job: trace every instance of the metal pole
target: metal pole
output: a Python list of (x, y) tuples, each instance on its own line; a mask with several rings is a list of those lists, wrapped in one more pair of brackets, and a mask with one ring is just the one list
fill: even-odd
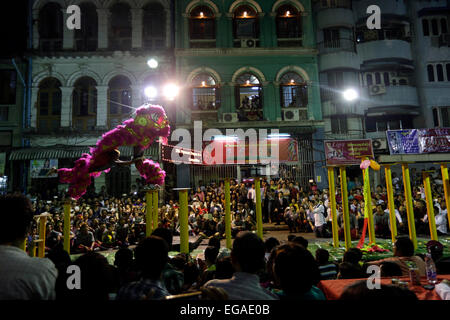
[(350, 226), (349, 217), (348, 198), (348, 194), (346, 178), (346, 168), (344, 167), (340, 167), (339, 170), (340, 170), (341, 190), (342, 200), (343, 214), (344, 228), (345, 244), (346, 250), (350, 249), (352, 247), (351, 240)]
[(152, 210), (153, 202), (152, 198), (153, 198), (151, 190), (147, 190), (146, 193), (146, 237), (148, 237), (152, 234), (153, 230), (152, 221)]
[(231, 232), (231, 222), (230, 201), (230, 179), (228, 178), (226, 179), (225, 180), (225, 223), (226, 243), (226, 247), (230, 250), (232, 245)]
[(391, 166), (389, 165), (385, 165), (385, 173), (386, 183), (388, 202), (388, 206), (390, 219), (391, 231), (391, 238), (392, 244), (394, 244), (396, 239), (397, 233), (397, 228), (395, 210), (393, 195), (392, 179)]
[(179, 212), (180, 236), (180, 252), (188, 254), (189, 252), (189, 242), (188, 219), (188, 192), (187, 194), (188, 189), (184, 189), (179, 191), (179, 197), (180, 205)]
[(425, 191), (426, 201), (427, 205), (427, 209), (428, 221), (430, 230), (431, 240), (438, 240), (437, 232), (436, 227), (434, 211), (433, 201), (431, 189), (429, 172), (423, 172), (423, 180)]
[(444, 189), (445, 200), (446, 204), (447, 212), (447, 220), (450, 228), (450, 208), (449, 210), (450, 202), (450, 184), (448, 171), (447, 164), (443, 163), (439, 166), (441, 166), (442, 178)]
[(260, 178), (256, 176), (255, 181), (256, 203), (256, 210), (257, 234), (262, 240), (263, 238), (263, 227), (262, 216), (261, 199), (260, 182)]
[[(369, 168), (363, 170), (364, 180), (364, 190), (365, 196), (364, 201), (368, 203), (366, 204), (365, 202), (365, 208), (367, 208), (368, 227), (369, 235), (369, 243), (371, 244), (375, 244), (376, 242), (374, 223), (373, 215), (372, 200), (371, 194), (370, 181)], [(364, 156), (363, 160), (367, 160), (369, 158), (365, 157)]]
[(70, 225), (71, 221), (70, 220), (71, 200), (67, 199), (64, 204), (63, 206), (64, 212), (64, 244), (63, 246), (65, 251), (70, 254)]
[(332, 221), (333, 246), (336, 248), (339, 247), (339, 243), (338, 226), (337, 221), (336, 206), (335, 185), (335, 179), (334, 168), (332, 167), (328, 167), (329, 194), (331, 207)]
[(417, 242), (415, 224), (412, 198), (410, 178), (409, 168), (407, 163), (402, 163), (402, 168), (404, 188), (405, 195), (408, 220), (409, 235), (414, 245), (414, 248), (417, 249)]

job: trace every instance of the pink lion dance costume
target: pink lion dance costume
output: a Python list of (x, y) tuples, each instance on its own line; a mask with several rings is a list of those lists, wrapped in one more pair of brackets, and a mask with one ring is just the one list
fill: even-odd
[[(61, 183), (66, 183), (70, 184), (68, 193), (73, 199), (78, 199), (85, 194), (87, 188), (91, 182), (91, 178), (99, 177), (103, 172), (108, 173), (115, 156), (118, 160), (119, 153), (118, 146), (132, 146), (142, 151), (148, 148), (154, 141), (158, 137), (168, 137), (170, 133), (170, 128), (168, 120), (164, 110), (161, 106), (147, 104), (142, 106), (136, 110), (135, 117), (125, 121), (114, 129), (102, 135), (101, 139), (97, 141), (96, 146), (90, 149), (90, 154), (84, 153), (80, 159), (76, 160), (73, 168), (62, 168), (58, 170), (59, 179)], [(146, 159), (136, 161), (135, 165), (141, 176), (147, 184), (163, 185), (166, 174), (159, 165), (151, 160)]]

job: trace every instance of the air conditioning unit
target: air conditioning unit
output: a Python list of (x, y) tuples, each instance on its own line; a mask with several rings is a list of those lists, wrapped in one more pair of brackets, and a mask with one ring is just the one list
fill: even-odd
[(283, 117), (284, 121), (299, 121), (300, 117), (300, 114), (299, 109), (285, 109), (287, 110), (283, 110)]
[(386, 138), (380, 138), (378, 139), (373, 139), (372, 141), (372, 145), (374, 150), (384, 150), (388, 149), (387, 142)]
[(383, 85), (373, 85), (369, 86), (369, 94), (372, 95), (378, 95), (386, 93), (386, 87)]
[(237, 113), (224, 113), (222, 117), (223, 122), (226, 123), (234, 123), (238, 122), (238, 118)]
[(256, 39), (241, 39), (241, 48), (256, 48), (256, 43), (257, 43)]

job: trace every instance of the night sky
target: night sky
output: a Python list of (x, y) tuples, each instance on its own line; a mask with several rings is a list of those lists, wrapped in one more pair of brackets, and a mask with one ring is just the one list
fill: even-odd
[(26, 50), (27, 26), (27, 10), (28, 6), (27, 4), (28, 0), (9, 0), (5, 1), (0, 1), (0, 37), (1, 41), (0, 50), (0, 58), (7, 58), (17, 56), (22, 56), (24, 51)]

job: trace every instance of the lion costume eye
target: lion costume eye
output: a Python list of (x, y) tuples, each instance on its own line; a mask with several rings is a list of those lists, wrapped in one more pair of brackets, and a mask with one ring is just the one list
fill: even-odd
[(147, 119), (144, 117), (140, 117), (136, 118), (137, 123), (141, 126), (146, 126), (147, 124)]

